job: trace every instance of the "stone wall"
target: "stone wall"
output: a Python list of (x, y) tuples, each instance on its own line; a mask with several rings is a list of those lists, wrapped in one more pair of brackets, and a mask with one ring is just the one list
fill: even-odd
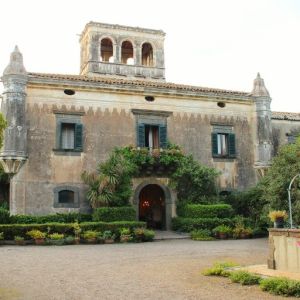
[[(117, 146), (136, 145), (136, 116), (132, 113), (132, 109), (136, 109), (156, 111), (169, 111), (173, 113), (167, 118), (168, 138), (171, 142), (181, 145), (187, 154), (191, 154), (202, 163), (217, 168), (221, 173), (219, 180), (220, 190), (227, 190), (244, 189), (255, 183), (255, 173), (253, 167), (253, 151), (254, 145), (252, 132), (254, 131), (251, 120), (252, 114), (251, 102), (242, 101), (228, 102), (225, 108), (217, 107), (217, 101), (206, 98), (175, 97), (157, 96), (153, 103), (146, 102), (143, 93), (130, 94), (114, 92), (112, 88), (108, 91), (77, 89), (74, 96), (64, 95), (62, 87), (39, 87), (32, 85), (27, 88), (26, 108), (28, 132), (28, 159), (19, 173), (15, 175), (11, 182), (12, 186), (12, 198), (11, 213), (42, 214), (61, 211), (87, 211), (89, 207), (84, 196), (84, 186), (79, 175), (85, 170), (95, 171), (97, 164), (106, 159), (113, 148)], [(56, 119), (58, 114), (79, 116), (84, 129), (83, 138), (83, 151), (78, 153), (56, 151), (57, 130)], [(212, 129), (215, 124), (232, 126), (236, 137), (237, 159), (212, 159), (211, 138)], [(76, 208), (54, 208), (54, 188), (65, 185), (80, 187), (80, 206)]]
[(288, 120), (282, 120), (272, 119), (272, 124), (273, 132), (272, 130), (273, 135), (274, 153), (276, 155), (278, 151), (280, 145), (283, 145), (288, 143), (288, 135), (295, 135), (300, 134), (300, 121)]
[(269, 229), (269, 249), (268, 268), (273, 269), (280, 270), (284, 270), (294, 272), (300, 272), (300, 229)]

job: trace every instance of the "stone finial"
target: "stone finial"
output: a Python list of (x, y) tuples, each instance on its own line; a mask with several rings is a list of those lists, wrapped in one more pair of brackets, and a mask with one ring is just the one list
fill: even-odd
[(260, 73), (258, 73), (256, 79), (254, 81), (253, 89), (251, 93), (254, 96), (259, 97), (261, 96), (270, 97), (269, 93), (265, 86), (264, 81), (260, 76)]
[(5, 69), (3, 73), (4, 77), (6, 75), (26, 75), (27, 73), (23, 64), (23, 57), (17, 46), (15, 46), (15, 48), (10, 57), (10, 61), (8, 65)]

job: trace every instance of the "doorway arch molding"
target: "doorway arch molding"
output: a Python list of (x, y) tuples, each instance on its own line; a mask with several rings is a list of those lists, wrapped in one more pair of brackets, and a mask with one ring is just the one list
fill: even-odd
[(139, 209), (140, 193), (144, 187), (148, 186), (149, 185), (157, 185), (163, 190), (165, 198), (166, 212), (166, 229), (169, 230), (171, 229), (171, 225), (172, 217), (176, 217), (176, 205), (175, 207), (176, 199), (176, 193), (169, 188), (168, 186), (169, 178), (155, 178), (151, 177), (153, 178), (135, 178), (133, 183), (134, 192), (132, 200), (133, 205), (136, 210), (136, 216), (138, 221), (139, 219)]

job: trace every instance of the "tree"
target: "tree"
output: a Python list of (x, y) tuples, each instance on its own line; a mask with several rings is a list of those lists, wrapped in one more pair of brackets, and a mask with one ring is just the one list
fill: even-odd
[[(284, 210), (288, 210), (288, 195), (287, 191), (290, 181), (295, 175), (300, 173), (300, 137), (298, 137), (295, 143), (285, 145), (280, 148), (277, 156), (272, 160), (272, 164), (266, 175), (259, 184), (262, 191), (262, 197), (267, 201), (269, 209)], [(300, 192), (299, 187), (300, 181), (298, 177), (294, 182), (291, 195), (292, 195), (293, 214), (296, 222), (300, 222)]]
[(6, 129), (7, 123), (2, 114), (0, 112), (0, 149), (2, 148), (3, 144), (4, 132), (5, 127)]

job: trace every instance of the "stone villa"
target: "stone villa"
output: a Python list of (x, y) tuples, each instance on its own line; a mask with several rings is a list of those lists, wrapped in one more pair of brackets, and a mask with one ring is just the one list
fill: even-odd
[[(91, 22), (85, 26), (80, 38), (80, 75), (47, 74), (27, 72), (23, 64), (22, 55), (16, 47), (4, 72), (2, 79), (4, 86), (1, 110), (8, 123), (5, 133), (4, 145), (0, 153), (0, 161), (6, 173), (11, 173), (10, 190), (10, 210), (12, 214), (44, 214), (71, 211), (86, 211), (90, 208), (85, 198), (86, 187), (79, 177), (84, 170), (93, 171), (100, 160), (105, 160), (114, 147), (133, 144), (139, 147), (164, 148), (167, 140), (180, 145), (202, 163), (216, 168), (222, 172), (218, 182), (220, 191), (224, 193), (234, 190), (243, 190), (255, 184), (269, 166), (271, 157), (281, 144), (291, 142), (300, 130), (300, 114), (272, 112), (270, 108), (271, 98), (262, 78), (257, 74), (251, 93), (170, 83), (165, 80), (164, 51), (164, 31)], [(137, 218), (141, 218), (141, 204), (146, 196), (150, 203), (156, 197), (160, 198), (165, 227), (170, 227), (170, 218), (176, 214), (176, 192), (169, 189), (167, 177), (147, 176), (134, 179), (134, 192), (131, 200), (137, 209)]]

